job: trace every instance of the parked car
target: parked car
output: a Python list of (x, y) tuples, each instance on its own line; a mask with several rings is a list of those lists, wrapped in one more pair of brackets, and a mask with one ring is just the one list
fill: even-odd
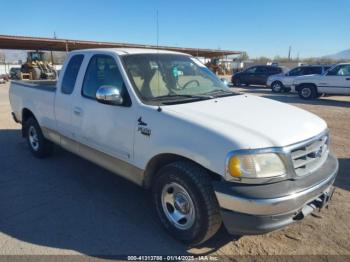
[[(150, 190), (154, 207), (160, 222), (169, 233), (183, 242), (197, 245), (211, 238), (218, 230), (223, 222), (230, 233), (238, 235), (266, 233), (286, 226), (302, 219), (314, 210), (326, 206), (333, 193), (333, 185), (338, 169), (338, 161), (329, 149), (329, 136), (327, 124), (318, 116), (293, 106), (260, 97), (235, 93), (231, 91), (206, 67), (195, 58), (185, 54), (167, 51), (140, 49), (94, 49), (75, 51), (68, 54), (57, 84), (53, 81), (12, 81), (10, 87), (10, 101), (14, 120), (22, 124), (22, 132), (33, 155), (41, 159), (50, 155), (54, 143)], [(185, 72), (179, 69), (186, 67), (193, 69)]]
[(0, 77), (0, 84), (5, 84), (6, 82), (6, 81), (1, 75)]
[(299, 96), (304, 99), (311, 99), (319, 97), (322, 94), (331, 94), (350, 95), (350, 63), (342, 63), (332, 67), (322, 75), (303, 76), (295, 78), (295, 79), (291, 88), (293, 92), (294, 91), (298, 92)]
[(12, 67), (10, 70), (10, 78), (13, 80), (19, 80), (20, 78), (21, 70), (20, 68), (16, 68)]
[(282, 92), (289, 92), (291, 89), (291, 85), (292, 85), (295, 78), (299, 76), (306, 75), (311, 75), (316, 74), (320, 75), (326, 72), (331, 66), (329, 65), (307, 65), (303, 66), (299, 66), (292, 69), (289, 72), (270, 76), (267, 81), (267, 86), (271, 88), (273, 92), (277, 93)]
[(259, 65), (257, 66), (253, 66), (243, 71), (233, 74), (231, 81), (234, 86), (239, 86), (243, 84), (246, 85), (266, 85), (267, 80), (269, 76), (283, 73), (283, 69), (281, 67), (264, 65)]

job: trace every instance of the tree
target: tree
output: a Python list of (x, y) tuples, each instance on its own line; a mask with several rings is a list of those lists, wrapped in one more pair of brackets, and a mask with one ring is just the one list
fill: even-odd
[(241, 61), (245, 61), (249, 59), (249, 57), (247, 53), (248, 52), (242, 52), (239, 56), (239, 60)]

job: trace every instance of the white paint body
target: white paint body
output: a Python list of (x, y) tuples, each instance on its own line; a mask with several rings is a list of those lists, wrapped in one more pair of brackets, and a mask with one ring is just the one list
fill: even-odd
[[(233, 150), (244, 149), (258, 149), (272, 147), (281, 147), (297, 143), (315, 136), (327, 129), (325, 121), (313, 114), (293, 106), (267, 99), (248, 95), (240, 95), (182, 104), (162, 106), (161, 112), (157, 111), (158, 107), (145, 104), (141, 102), (131, 84), (120, 60), (120, 55), (137, 53), (166, 52), (168, 51), (133, 49), (96, 49), (90, 50), (74, 51), (68, 55), (58, 82), (56, 92), (51, 92), (30, 88), (23, 88), (15, 82), (11, 84), (10, 95), (11, 107), (17, 118), (21, 120), (23, 108), (28, 108), (33, 112), (41, 126), (57, 131), (61, 135), (127, 162), (140, 169), (144, 170), (151, 159), (159, 154), (170, 153), (185, 157), (220, 175), (225, 176), (225, 162), (227, 154)], [(131, 99), (132, 107), (109, 106), (81, 96), (81, 88), (87, 66), (90, 59), (93, 54), (105, 54), (114, 57), (118, 65)], [(68, 62), (73, 54), (84, 54), (85, 58), (79, 72), (74, 91), (70, 96), (61, 93), (61, 83)], [(138, 120), (140, 116), (152, 131), (150, 136), (142, 135), (138, 130)]]
[[(318, 93), (331, 94), (350, 95), (350, 75), (328, 75), (326, 71), (323, 75), (316, 75), (300, 76), (294, 79), (293, 84), (291, 87), (291, 91), (295, 92), (296, 86), (303, 84), (314, 84), (317, 88)], [(342, 63), (332, 67), (334, 68), (341, 65), (350, 65), (349, 63)]]

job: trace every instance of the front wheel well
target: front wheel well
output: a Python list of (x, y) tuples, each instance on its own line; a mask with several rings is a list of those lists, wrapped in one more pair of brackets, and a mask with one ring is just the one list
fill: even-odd
[(302, 84), (298, 84), (296, 88), (296, 91), (300, 91), (302, 87), (308, 86), (312, 86), (315, 90), (317, 94), (317, 88), (316, 84), (312, 83), (300, 83)]
[(160, 154), (153, 157), (148, 163), (144, 172), (144, 180), (143, 185), (146, 189), (150, 188), (160, 169), (165, 166), (171, 163), (181, 161), (191, 162), (199, 166), (200, 166), (206, 170), (210, 176), (212, 180), (216, 180), (217, 181), (222, 179), (222, 176), (211, 171), (194, 161), (188, 158), (179, 155), (167, 153), (163, 153), (165, 154)]

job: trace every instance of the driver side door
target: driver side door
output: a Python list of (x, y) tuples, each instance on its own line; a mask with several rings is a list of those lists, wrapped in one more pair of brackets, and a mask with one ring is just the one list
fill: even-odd
[[(78, 135), (78, 139), (81, 144), (80, 148), (82, 156), (88, 154), (88, 157), (98, 159), (102, 157), (100, 153), (129, 162), (133, 160), (133, 137), (136, 124), (137, 114), (135, 107), (133, 107), (121, 73), (115, 57), (103, 54), (98, 54), (92, 56), (87, 67), (81, 90), (79, 108), (77, 115), (80, 119), (80, 129)], [(100, 103), (96, 99), (96, 91), (102, 86), (111, 86), (120, 89), (124, 101), (122, 105), (112, 105)], [(95, 160), (99, 162), (104, 160)]]

